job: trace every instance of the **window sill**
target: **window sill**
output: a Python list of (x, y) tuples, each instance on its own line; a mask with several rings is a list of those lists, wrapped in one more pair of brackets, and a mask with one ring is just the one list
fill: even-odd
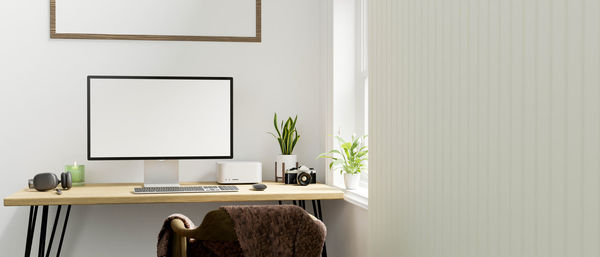
[(344, 200), (350, 203), (362, 208), (366, 210), (368, 210), (368, 188), (364, 187), (360, 187), (360, 188), (354, 190), (350, 190), (346, 189), (343, 185), (333, 185), (336, 187), (344, 191)]

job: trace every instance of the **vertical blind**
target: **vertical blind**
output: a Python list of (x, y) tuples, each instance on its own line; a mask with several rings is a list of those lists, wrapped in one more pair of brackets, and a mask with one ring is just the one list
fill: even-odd
[(563, 256), (600, 256), (600, 0), (369, 0), (369, 54), (370, 80), (369, 99), (370, 135), (369, 236), (370, 256), (407, 256), (414, 257), (437, 256), (538, 256), (542, 257)]

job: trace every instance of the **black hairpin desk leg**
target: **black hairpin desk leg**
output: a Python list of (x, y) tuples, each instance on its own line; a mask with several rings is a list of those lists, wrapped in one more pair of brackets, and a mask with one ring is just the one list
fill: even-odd
[(59, 257), (61, 252), (63, 242), (67, 226), (70, 213), (71, 207), (71, 205), (68, 205), (66, 214), (63, 226), (58, 248), (56, 257)]
[[(320, 200), (312, 200), (312, 201), (313, 210), (315, 217), (323, 222), (323, 217)], [(326, 242), (324, 242), (322, 254), (323, 257), (327, 257)]]
[(61, 209), (62, 206), (60, 205), (58, 206), (57, 207), (57, 211), (55, 217), (54, 223), (52, 229), (51, 235), (50, 238), (46, 252), (46, 257), (49, 257), (52, 246), (54, 240), (54, 236), (56, 231), (57, 226), (60, 215)]
[(46, 206), (42, 206), (42, 217), (40, 231), (40, 235), (38, 253), (38, 257), (44, 257), (45, 250), (46, 234), (47, 227), (48, 213), (48, 209), (49, 207), (45, 205)]
[(37, 213), (38, 206), (30, 206), (30, 210), (29, 217), (27, 234), (25, 252), (25, 257), (29, 257), (30, 255), (32, 242), (33, 238), (33, 233), (34, 235), (36, 221)]
[[(46, 233), (48, 220), (48, 216), (49, 206), (42, 206), (42, 212), (40, 228), (40, 235), (38, 251), (38, 257), (49, 257), (53, 242), (62, 206), (57, 206), (57, 210), (49, 241), (46, 250)], [(35, 230), (38, 206), (30, 206), (30, 212), (29, 217), (27, 234), (25, 252), (25, 257), (29, 257), (31, 255), (31, 251)], [(59, 257), (61, 250), (67, 225), (71, 207), (69, 204), (67, 211), (64, 222), (60, 240), (56, 256)]]

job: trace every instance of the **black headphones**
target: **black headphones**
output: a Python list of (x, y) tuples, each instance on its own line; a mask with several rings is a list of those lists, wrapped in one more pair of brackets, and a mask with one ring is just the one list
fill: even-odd
[[(60, 184), (63, 190), (67, 190), (71, 188), (72, 184), (71, 173), (67, 172), (60, 173), (61, 179), (59, 180), (56, 174), (50, 173), (42, 173), (35, 175), (33, 179), (28, 179), (28, 184), (30, 189), (35, 189), (39, 191), (45, 191), (54, 189)], [(63, 193), (58, 189), (56, 189), (58, 194)]]

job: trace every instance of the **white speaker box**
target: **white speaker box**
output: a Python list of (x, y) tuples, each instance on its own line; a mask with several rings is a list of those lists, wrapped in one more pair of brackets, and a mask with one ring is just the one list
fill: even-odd
[(262, 181), (262, 162), (235, 161), (228, 161), (226, 162), (217, 162), (217, 183), (222, 184), (238, 184), (261, 183)]

